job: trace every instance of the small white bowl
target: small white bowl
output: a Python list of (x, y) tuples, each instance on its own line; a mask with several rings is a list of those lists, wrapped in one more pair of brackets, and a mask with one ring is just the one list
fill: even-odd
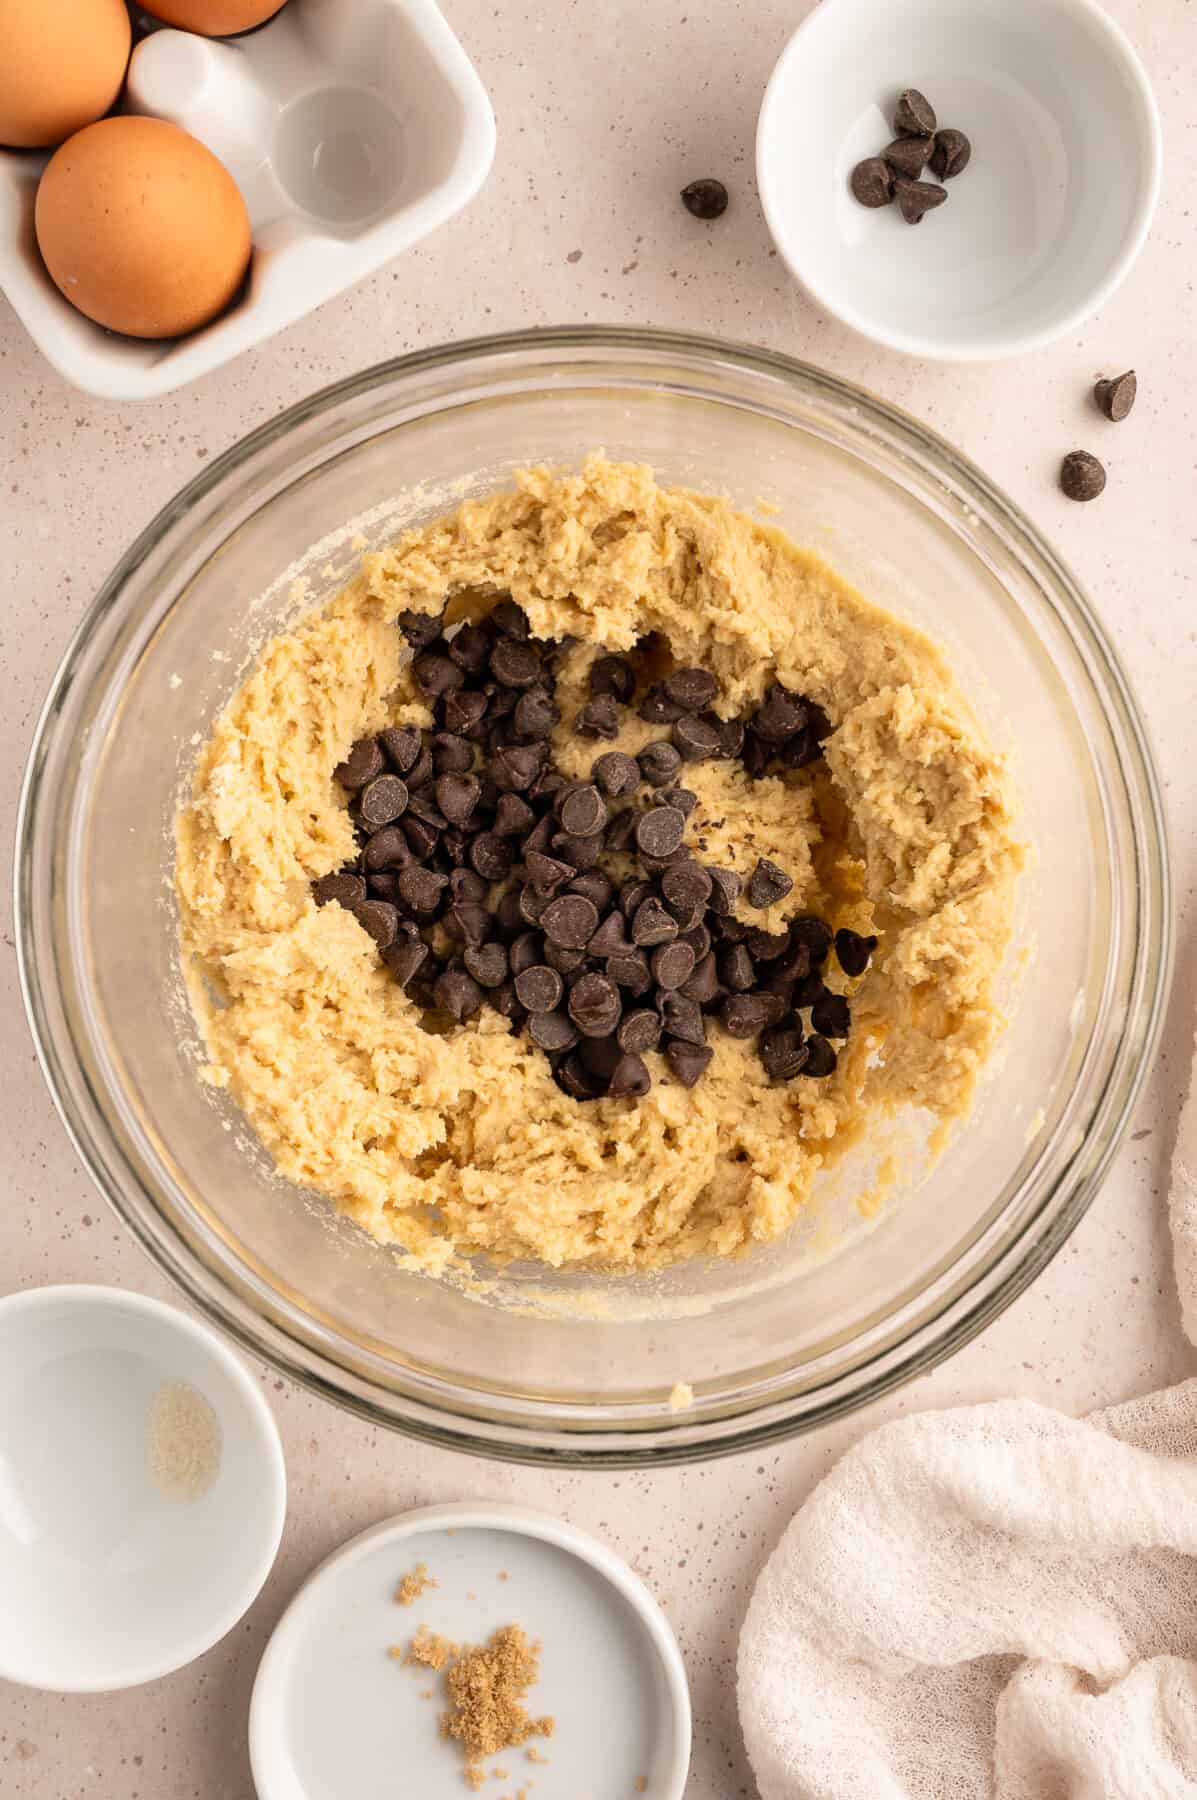
[[(492, 1778), (507, 1770), (496, 1795), (527, 1789), (600, 1800), (683, 1800), (691, 1746), (691, 1712), (684, 1665), (668, 1621), (640, 1578), (608, 1548), (563, 1521), (507, 1503), (467, 1503), (421, 1508), (372, 1528), (345, 1544), (307, 1579), (278, 1624), (261, 1661), (249, 1710), (251, 1763), (258, 1800), (392, 1800), (402, 1793), (424, 1800), (455, 1800), (465, 1792), (462, 1754), (439, 1735), (444, 1691), (429, 1669), (407, 1667), (387, 1650), (405, 1647), (421, 1625), (455, 1643), (479, 1643), (503, 1625), (518, 1624), (542, 1649), (539, 1678), (526, 1703), (533, 1716), (554, 1716), (552, 1737), (533, 1740), (534, 1760), (516, 1748), (485, 1759)], [(396, 1586), (422, 1562), (433, 1584), (409, 1606), (396, 1605)]]
[(0, 1300), (0, 1678), (58, 1692), (107, 1691), (141, 1684), (179, 1669), (213, 1646), (240, 1618), (263, 1586), (281, 1539), (285, 1509), (285, 1470), (277, 1429), (266, 1402), (241, 1362), (210, 1329), (157, 1300), (96, 1286), (61, 1286), (21, 1292)]
[[(1088, 0), (822, 0), (792, 37), (773, 72), (762, 104), (757, 137), (758, 185), (768, 225), (784, 262), (821, 308), (867, 337), (909, 354), (954, 361), (989, 360), (1038, 348), (1071, 329), (1103, 303), (1127, 272), (1144, 241), (1158, 197), (1162, 132), (1146, 74), (1124, 32)], [(854, 200), (848, 181), (856, 162), (881, 152), (891, 139), (894, 104), (905, 86), (923, 91), (942, 125), (964, 130), (974, 149), (967, 169), (946, 183), (948, 201), (911, 228), (894, 205), (871, 211)]]

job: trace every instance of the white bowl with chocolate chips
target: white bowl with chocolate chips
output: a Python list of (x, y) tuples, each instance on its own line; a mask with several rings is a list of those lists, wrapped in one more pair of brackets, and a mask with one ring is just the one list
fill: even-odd
[(1160, 122), (1147, 76), (1126, 34), (1090, 0), (839, 0), (812, 9), (783, 52), (767, 87), (757, 130), (757, 172), (762, 204), (775, 244), (793, 274), (820, 307), (867, 337), (909, 354), (953, 361), (992, 360), (1035, 349), (1067, 332), (1103, 304), (1128, 271), (1146, 237), (1158, 195), (1162, 155)]

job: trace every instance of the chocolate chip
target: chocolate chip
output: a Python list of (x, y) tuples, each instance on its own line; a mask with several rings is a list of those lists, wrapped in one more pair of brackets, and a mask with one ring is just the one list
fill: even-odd
[(553, 847), (563, 860), (569, 861), (575, 871), (582, 871), (595, 866), (600, 858), (604, 845), (604, 838), (601, 832), (586, 836), (580, 836), (566, 832), (554, 834), (552, 841)]
[(591, 769), (591, 774), (594, 782), (601, 792), (611, 798), (623, 796), (634, 791), (640, 780), (640, 770), (636, 760), (623, 752), (610, 751), (597, 758)]
[(563, 976), (570, 976), (576, 974), (588, 960), (586, 949), (560, 946), (546, 939), (543, 955), (544, 962)]
[(752, 997), (759, 1002), (763, 1021), (762, 1030), (780, 1024), (792, 1010), (787, 997), (764, 988), (757, 988)]
[(614, 699), (607, 695), (587, 702), (577, 715), (574, 726), (575, 734), (585, 739), (614, 741), (619, 735), (621, 722), (618, 706)]
[(359, 815), (363, 824), (372, 831), (389, 824), (402, 815), (409, 803), (409, 790), (403, 779), (394, 774), (383, 774), (378, 776), (361, 791), (359, 803)]
[(611, 980), (633, 998), (638, 998), (648, 992), (652, 985), (651, 972), (647, 958), (634, 949), (608, 957), (606, 961), (606, 971)]
[(640, 778), (653, 787), (664, 787), (676, 778), (682, 759), (678, 750), (664, 739), (648, 744), (640, 753), (637, 759)]
[(688, 819), (697, 805), (697, 795), (687, 788), (671, 786), (659, 792), (657, 798), (659, 804), (670, 806), (679, 811)]
[(465, 969), (447, 969), (437, 979), (433, 988), (433, 996), (437, 1007), (450, 1013), (460, 1025), (476, 1014), (482, 1005), (483, 993), (479, 985)]
[(720, 735), (717, 729), (703, 718), (686, 716), (673, 726), (673, 743), (686, 761), (695, 762), (709, 759), (720, 755)]
[(400, 631), (409, 645), (414, 649), (422, 649), (439, 637), (443, 613), (430, 613), (417, 611), (413, 609), (404, 609), (398, 614), (397, 621)]
[(649, 856), (666, 857), (681, 846), (684, 836), (686, 820), (684, 814), (673, 808), (661, 806), (653, 808), (641, 815), (635, 827), (635, 839), (640, 850)]
[(551, 897), (530, 885), (526, 885), (519, 890), (518, 908), (521, 916), (526, 924), (538, 927), (544, 910)]
[(480, 877), (489, 881), (502, 880), (510, 870), (514, 859), (514, 853), (509, 840), (492, 831), (484, 831), (475, 836), (470, 843), (468, 852), (470, 864)]
[(766, 909), (787, 896), (793, 888), (793, 879), (769, 859), (762, 858), (758, 862), (749, 880), (747, 892), (748, 903), (755, 908)]
[(511, 942), (508, 952), (510, 971), (514, 978), (539, 963), (543, 960), (542, 940), (538, 930), (525, 930)]
[(611, 1098), (641, 1097), (647, 1093), (651, 1086), (651, 1078), (648, 1069), (640, 1056), (633, 1051), (621, 1056), (610, 1078), (607, 1091)]
[(446, 693), (440, 705), (441, 721), (446, 732), (456, 734), (472, 732), (481, 724), (488, 709), (487, 696), (475, 689), (458, 689)]
[(472, 769), (474, 760), (473, 746), (466, 739), (452, 732), (447, 731), (437, 733), (432, 741), (434, 769), (437, 776), (466, 773)]
[(533, 850), (528, 850), (525, 845), (525, 868), (530, 879), (537, 889), (549, 896), (575, 875), (572, 865), (558, 858), (552, 857)]
[(717, 952), (716, 961), (720, 980), (725, 987), (737, 992), (747, 991), (756, 984), (756, 970), (752, 956), (744, 944), (726, 945)]
[(505, 598), (496, 603), (489, 615), (489, 619), (493, 626), (504, 635), (519, 641), (526, 640), (531, 629), (525, 612), (511, 598)]
[(352, 747), (347, 758), (333, 769), (334, 778), (347, 790), (355, 792), (363, 788), (380, 774), (385, 765), (383, 752), (377, 739), (372, 737), (358, 740)]
[(606, 975), (594, 971), (581, 975), (574, 983), (569, 993), (568, 1008), (570, 1017), (584, 1037), (606, 1037), (616, 1030), (622, 1010), (622, 1003), (616, 983)]
[(953, 128), (941, 128), (935, 133), (933, 150), (930, 157), (930, 166), (937, 179), (941, 181), (955, 177), (966, 168), (971, 158), (971, 143), (964, 133)]
[(423, 820), (415, 817), (405, 817), (402, 826), (403, 833), (414, 855), (423, 858), (430, 856), (438, 844), (440, 834), (437, 829)]
[(778, 1026), (767, 1030), (761, 1036), (759, 1047), (760, 1059), (768, 1075), (775, 1080), (788, 1081), (803, 1071), (809, 1056), (809, 1050), (800, 1030)]
[(406, 777), (409, 792), (415, 792), (430, 782), (434, 775), (434, 764), (432, 755), (428, 747), (422, 745), (415, 761)]
[(883, 157), (873, 156), (858, 162), (852, 170), (850, 178), (851, 191), (856, 200), (863, 206), (874, 209), (887, 205), (892, 197), (892, 172)]
[(601, 831), (607, 822), (608, 814), (607, 804), (597, 786), (587, 783), (576, 786), (565, 798), (560, 809), (561, 823), (566, 832), (575, 836), (587, 836)]
[(1097, 380), (1094, 389), (1094, 396), (1097, 406), (1107, 419), (1113, 422), (1119, 422), (1126, 418), (1134, 405), (1137, 394), (1137, 379), (1134, 371), (1130, 370), (1115, 378)]
[(452, 824), (463, 826), (469, 821), (481, 796), (481, 783), (474, 775), (461, 773), (447, 773), (439, 776), (435, 783), (436, 802), (446, 819)]
[(679, 989), (682, 995), (700, 1005), (707, 1005), (719, 997), (723, 990), (718, 975), (715, 955), (708, 953), (697, 959), (692, 975)]
[(811, 1024), (814, 1031), (828, 1038), (846, 1038), (850, 1028), (850, 1007), (846, 997), (826, 989), (814, 1003), (811, 1009)]
[(664, 1031), (669, 1035), (695, 1045), (703, 1045), (705, 1041), (705, 1027), (700, 1007), (695, 1001), (679, 993), (666, 993), (661, 1002), (661, 1010)]
[(643, 1008), (626, 1013), (620, 1023), (617, 1034), (618, 1044), (622, 1051), (639, 1054), (655, 1048), (660, 1038), (661, 1022), (658, 1013), (654, 1009)]
[(923, 135), (935, 133), (937, 124), (935, 112), (929, 102), (919, 90), (907, 87), (900, 95), (893, 118), (894, 131), (904, 135)]
[(379, 733), (379, 741), (389, 761), (399, 774), (406, 776), (411, 770), (421, 752), (421, 735), (418, 727), (410, 726), (390, 727)]
[(598, 927), (599, 913), (594, 903), (581, 894), (571, 893), (556, 898), (546, 908), (542, 916), (541, 924), (546, 937), (561, 947), (579, 949), (585, 948)]
[(650, 959), (651, 970), (658, 987), (664, 991), (680, 989), (693, 973), (697, 961), (693, 949), (680, 941), (657, 947)]
[(770, 933), (755, 926), (748, 933), (745, 943), (753, 958), (759, 962), (768, 962), (778, 959), (787, 953), (791, 947), (791, 937), (788, 929), (775, 933)]
[(614, 853), (622, 853), (629, 850), (634, 840), (638, 814), (630, 807), (619, 811), (610, 821), (604, 835), (604, 844), (606, 849)]
[(782, 743), (801, 730), (807, 721), (807, 705), (801, 697), (791, 693), (778, 684), (773, 684), (767, 691), (762, 704), (752, 718), (752, 729), (755, 736), (771, 744)]
[(449, 877), (449, 892), (453, 901), (463, 901), (481, 904), (486, 902), (489, 891), (489, 884), (471, 870), (456, 867)]
[(919, 177), (931, 156), (936, 142), (931, 136), (901, 136), (891, 142), (882, 153), (887, 164), (898, 174), (912, 180)]
[(409, 982), (423, 970), (431, 955), (429, 948), (418, 936), (402, 935), (391, 943), (383, 952), (383, 960), (401, 988), (406, 988)]
[(435, 917), (441, 907), (448, 884), (448, 877), (433, 870), (417, 867), (402, 870), (399, 878), (400, 892), (405, 904), (414, 915), (429, 919)]
[(1065, 495), (1073, 501), (1088, 502), (1099, 496), (1106, 486), (1106, 473), (1103, 465), (1096, 457), (1085, 451), (1073, 451), (1063, 459), (1058, 483)]
[(385, 900), (393, 904), (399, 905), (401, 901), (398, 886), (398, 869), (389, 869), (370, 873), (367, 877), (367, 885), (370, 897)]
[(815, 1035), (805, 1039), (808, 1053), (807, 1061), (802, 1073), (813, 1078), (825, 1078), (833, 1073), (837, 1065), (837, 1054), (826, 1038), (820, 1035)]
[(589, 672), (589, 694), (591, 698), (610, 697), (622, 704), (629, 702), (635, 692), (636, 680), (634, 668), (624, 655), (608, 654), (596, 658)]
[(496, 929), (508, 940), (514, 939), (524, 931), (526, 923), (520, 908), (522, 890), (518, 888), (511, 888), (501, 897), (495, 910)]
[(664, 872), (661, 879), (661, 889), (668, 907), (680, 918), (705, 905), (712, 893), (713, 885), (711, 875), (700, 865), (690, 860), (672, 867)]
[(447, 934), (458, 942), (474, 947), (482, 944), (489, 935), (491, 927), (491, 914), (483, 904), (468, 900), (460, 900), (450, 905), (442, 921)]
[(703, 715), (704, 719), (717, 733), (719, 745), (717, 755), (725, 759), (735, 759), (741, 755), (744, 743), (745, 729), (742, 719), (734, 719), (722, 720), (712, 713)]
[(846, 928), (840, 928), (835, 935), (835, 949), (838, 962), (846, 975), (856, 977), (864, 973), (878, 940), (875, 936), (866, 936)]
[(894, 184), (895, 197), (902, 217), (908, 224), (917, 225), (927, 212), (939, 207), (947, 199), (947, 192), (942, 186), (924, 181), (897, 177)]
[(725, 1030), (734, 1038), (747, 1039), (757, 1036), (769, 1022), (771, 1010), (764, 997), (754, 994), (732, 994), (722, 1002), (719, 1015)]
[(564, 992), (564, 984), (560, 973), (543, 963), (538, 963), (518, 973), (515, 977), (516, 996), (530, 1014), (551, 1013), (559, 1004)]
[(665, 1056), (672, 1075), (684, 1088), (692, 1089), (705, 1072), (713, 1057), (712, 1049), (704, 1045), (697, 1045), (683, 1039), (673, 1039), (665, 1044)]
[(520, 736), (530, 739), (541, 739), (547, 736), (560, 720), (560, 712), (547, 689), (539, 683), (520, 695), (512, 716), (515, 729)]
[(355, 904), (352, 911), (359, 924), (368, 932), (380, 949), (384, 950), (395, 940), (399, 925), (399, 915), (395, 906), (385, 901), (368, 899)]
[(649, 724), (672, 724), (683, 716), (683, 709), (670, 699), (665, 692), (663, 684), (656, 684), (650, 688), (641, 702), (638, 712), (641, 719)]
[(426, 651), (415, 657), (412, 666), (412, 674), (421, 691), (431, 697), (438, 697), (465, 684), (465, 673), (446, 655), (433, 651)]
[(678, 934), (677, 922), (656, 897), (651, 893), (637, 908), (631, 922), (631, 937), (634, 945), (640, 948), (649, 948), (674, 940)]
[(796, 1011), (812, 1006), (820, 997), (825, 990), (821, 974), (816, 969), (804, 978), (800, 978), (793, 986), (792, 1004)]
[(571, 1051), (564, 1059), (555, 1074), (558, 1085), (571, 1097), (580, 1101), (591, 1100), (602, 1096), (606, 1090), (606, 1081), (587, 1067), (579, 1051)]
[(812, 963), (819, 964), (827, 959), (833, 940), (833, 934), (830, 927), (815, 914), (799, 914), (791, 920), (789, 926), (791, 941), (795, 946), (803, 945), (809, 950)]
[(700, 712), (711, 704), (718, 691), (717, 681), (710, 672), (701, 668), (691, 667), (676, 670), (665, 679), (663, 685), (666, 696), (686, 712)]
[(420, 820), (436, 829), (442, 829), (449, 823), (437, 804), (434, 786), (416, 791), (410, 796), (408, 811), (412, 817)]
[(709, 903), (711, 909), (717, 916), (729, 917), (733, 914), (742, 892), (743, 884), (741, 877), (733, 871), (707, 866), (707, 872), (713, 880)]
[(366, 884), (360, 875), (345, 871), (336, 871), (320, 878), (312, 884), (313, 897), (319, 907), (335, 901), (348, 910), (365, 901), (367, 896)]
[(530, 806), (518, 795), (511, 793), (501, 793), (498, 798), (495, 811), (493, 829), (500, 836), (524, 836), (535, 825), (535, 816)]
[(760, 738), (752, 730), (746, 733), (742, 754), (743, 765), (747, 773), (755, 780), (764, 776), (773, 757), (776, 753), (776, 747)]
[(542, 747), (535, 745), (502, 747), (496, 751), (491, 763), (490, 774), (500, 791), (523, 791), (530, 788), (541, 768), (543, 757)]
[(490, 657), (490, 668), (494, 678), (504, 686), (521, 689), (531, 686), (540, 679), (542, 672), (541, 658), (532, 644), (504, 637), (495, 644)]
[(609, 912), (592, 935), (587, 947), (591, 955), (605, 958), (622, 954), (630, 948), (626, 933), (626, 925), (622, 912), (616, 909)]
[(732, 944), (743, 944), (751, 927), (735, 917), (720, 917), (716, 914), (712, 918), (714, 933), (720, 941)]
[(711, 221), (721, 216), (728, 206), (728, 192), (724, 183), (715, 178), (699, 178), (689, 183), (681, 191), (681, 197), (688, 212), (700, 220)]
[(491, 650), (492, 634), (484, 625), (467, 622), (456, 631), (448, 641), (448, 653), (451, 659), (469, 674), (477, 675), (486, 667)]

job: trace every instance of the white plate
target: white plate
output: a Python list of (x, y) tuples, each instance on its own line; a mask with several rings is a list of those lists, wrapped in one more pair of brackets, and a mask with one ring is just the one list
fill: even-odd
[(173, 30), (157, 30), (134, 47), (123, 109), (169, 119), (206, 143), (231, 171), (245, 198), (253, 229), (254, 255), (245, 295), (214, 323), (177, 341), (141, 342), (105, 331), (71, 307), (51, 281), (38, 254), (33, 227), (34, 197), (48, 153), (0, 151), (0, 287), (47, 359), (78, 387), (110, 399), (144, 399), (178, 388), (262, 342), (424, 238), (466, 205), (484, 183), (493, 159), (496, 129), (490, 101), (469, 59), (433, 0), (292, 0), (257, 32), (225, 42)]
[[(770, 230), (787, 266), (821, 307), (861, 333), (900, 351), (949, 360), (986, 360), (1036, 348), (1064, 333), (1103, 303), (1130, 267), (1150, 227), (1160, 181), (1162, 134), (1146, 74), (1124, 32), (1088, 0), (822, 0), (792, 37), (773, 72), (762, 106), (756, 143), (759, 190)], [(941, 124), (963, 130), (973, 143), (972, 160), (963, 173), (945, 183), (949, 199), (912, 228), (894, 207), (866, 210), (850, 194), (849, 175), (856, 162), (881, 152), (891, 139), (894, 102), (907, 85), (924, 92)]]
[[(488, 1780), (484, 1791), (496, 1799), (525, 1790), (530, 1800), (682, 1800), (689, 1761), (691, 1727), (688, 1691), (680, 1653), (664, 1615), (639, 1578), (607, 1548), (561, 1521), (514, 1506), (464, 1505), (421, 1508), (355, 1537), (320, 1567), (294, 1598), (267, 1647), (255, 1682), (250, 1713), (250, 1755), (259, 1800), (457, 1800), (466, 1792), (462, 1751), (439, 1736), (444, 1683), (427, 1668), (406, 1666), (388, 1655), (388, 1646), (407, 1643), (421, 1624), (457, 1643), (481, 1643), (500, 1627), (515, 1623), (542, 1646), (539, 1681), (526, 1699), (530, 1713), (555, 1717), (553, 1736), (531, 1740), (539, 1762), (517, 1747), (486, 1760), (507, 1778)], [(394, 1600), (397, 1584), (422, 1561), (437, 1584), (406, 1608)]]
[[(53, 1691), (104, 1691), (148, 1682), (193, 1661), (233, 1627), (258, 1593), (279, 1547), (285, 1512), (285, 1472), (277, 1428), (257, 1384), (230, 1349), (206, 1326), (154, 1299), (103, 1287), (71, 1286), (25, 1290), (0, 1301), (0, 1677)], [(155, 1405), (181, 1391), (197, 1404), (220, 1449), (191, 1484), (164, 1483), (153, 1462)], [(179, 1446), (186, 1460), (192, 1439)]]

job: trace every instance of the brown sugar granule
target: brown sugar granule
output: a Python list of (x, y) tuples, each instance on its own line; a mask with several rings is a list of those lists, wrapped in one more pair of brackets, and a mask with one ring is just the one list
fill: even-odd
[(428, 1572), (426, 1564), (422, 1561), (418, 1561), (414, 1569), (401, 1579), (394, 1596), (396, 1603), (406, 1607), (411, 1605), (424, 1594), (427, 1589), (438, 1587), (438, 1583)]
[(648, 1781), (646, 1776), (639, 1776), (634, 1783), (635, 1792), (639, 1794), (646, 1793), (648, 1788)]
[[(403, 1657), (404, 1665), (421, 1665), (438, 1672), (443, 1670), (459, 1652), (461, 1646), (422, 1625), (415, 1634)], [(396, 1650), (392, 1650), (391, 1655), (402, 1654)]]
[(526, 1750), (527, 1761), (538, 1764), (548, 1764), (551, 1760), (542, 1754), (534, 1744)]
[(539, 1648), (529, 1642), (519, 1625), (509, 1625), (494, 1632), (485, 1646), (467, 1646), (444, 1673), (452, 1708), (442, 1716), (442, 1735), (460, 1742), (467, 1760), (467, 1778), (470, 1782), (482, 1759), (504, 1748), (520, 1746), (533, 1736), (551, 1736), (555, 1722), (551, 1716), (532, 1718), (522, 1702), (539, 1675)]

